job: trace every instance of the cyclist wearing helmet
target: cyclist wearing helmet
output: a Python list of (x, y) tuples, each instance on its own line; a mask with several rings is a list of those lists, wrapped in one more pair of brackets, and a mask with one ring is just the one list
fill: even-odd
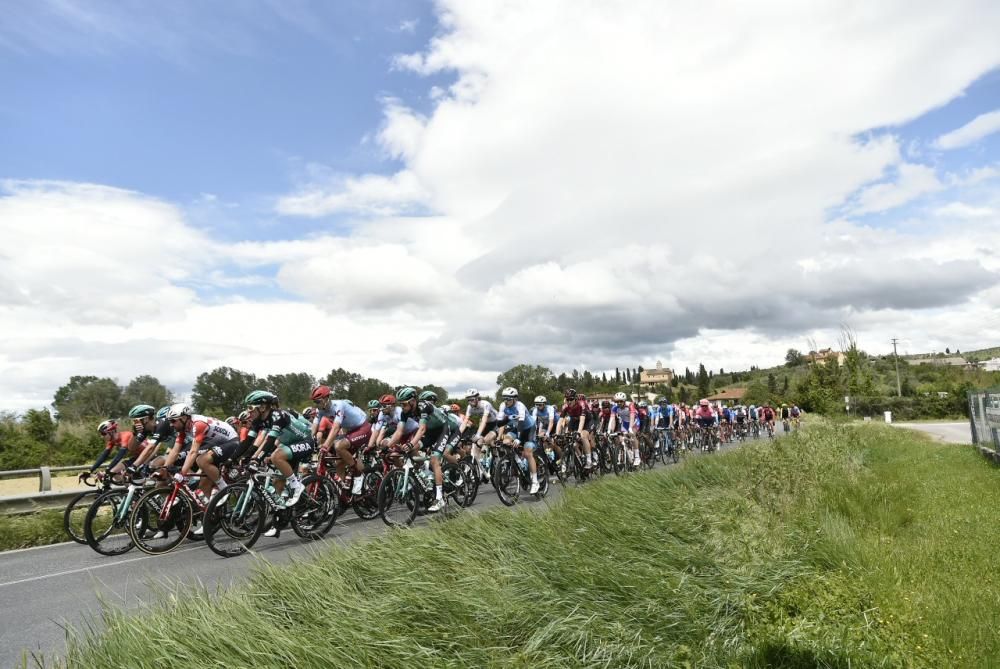
[(556, 420), (556, 412), (554, 406), (548, 405), (547, 399), (544, 395), (540, 395), (534, 398), (534, 406), (531, 412), (531, 416), (536, 423), (539, 437), (548, 437), (552, 429), (555, 428)]
[(381, 412), (381, 405), (378, 399), (373, 399), (368, 402), (368, 422), (374, 425), (377, 421)]
[(494, 442), (497, 436), (497, 425), (498, 413), (489, 401), (481, 397), (479, 391), (473, 387), (466, 391), (465, 398), (468, 402), (465, 413), (459, 428), (459, 435), (464, 437), (474, 416), (479, 416), (479, 422), (472, 448), (473, 460), (479, 464), (480, 474), (484, 481), (490, 481), (490, 473), (487, 467), (482, 466), (484, 452), (480, 449), (484, 443), (486, 447), (485, 453), (489, 454), (489, 448)]
[(611, 401), (605, 399), (600, 402), (599, 410), (595, 419), (595, 431), (606, 434), (608, 433), (611, 423), (610, 423), (612, 415), (612, 405)]
[(634, 466), (640, 465), (638, 444), (636, 435), (638, 431), (638, 422), (637, 417), (638, 409), (634, 403), (628, 401), (627, 395), (623, 392), (619, 392), (614, 395), (614, 403), (612, 407), (612, 419), (609, 425), (609, 432), (619, 431), (623, 435), (625, 442), (625, 456), (632, 458)]
[(575, 429), (581, 438), (584, 465), (584, 469), (591, 469), (596, 463), (592, 454), (593, 446), (591, 433), (594, 429), (594, 418), (590, 411), (590, 407), (582, 397), (578, 396), (575, 389), (571, 388), (564, 391), (564, 397), (565, 401), (560, 411), (561, 420), (557, 429), (557, 435)]
[(372, 430), (372, 424), (368, 422), (366, 413), (354, 405), (350, 400), (344, 399), (339, 400), (331, 398), (331, 392), (329, 386), (321, 385), (313, 390), (311, 398), (317, 407), (317, 414), (314, 420), (314, 432), (318, 430), (323, 417), (329, 417), (333, 424), (320, 448), (322, 452), (328, 451), (332, 445), (338, 456), (337, 473), (344, 480), (349, 467), (355, 474), (352, 494), (361, 494), (363, 485), (363, 468), (361, 462), (354, 457), (353, 453), (368, 444)]
[[(236, 453), (239, 445), (237, 432), (225, 422), (206, 416), (195, 414), (189, 406), (179, 403), (171, 406), (166, 415), (176, 434), (174, 445), (167, 455), (164, 463), (164, 467), (170, 467), (179, 459), (189, 436), (191, 445), (184, 453), (180, 471), (174, 478), (181, 481), (190, 476), (197, 465), (202, 468), (203, 475), (199, 482), (199, 488), (206, 498), (210, 496), (213, 485), (218, 485), (219, 489), (225, 489), (226, 483), (221, 479), (217, 464)], [(221, 457), (216, 460), (214, 452), (217, 448)]]
[(256, 452), (253, 457), (257, 459), (265, 456), (285, 476), (285, 481), (275, 481), (275, 491), (279, 498), (286, 481), (291, 494), (285, 505), (292, 506), (296, 504), (304, 488), (297, 474), (299, 466), (310, 461), (315, 447), (309, 422), (305, 419), (290, 412), (279, 408), (277, 396), (267, 391), (252, 391), (245, 400), (251, 423), (248, 437), (256, 438), (258, 433), (263, 435)]
[(167, 417), (170, 406), (165, 406), (156, 411), (152, 419), (143, 418), (143, 433), (147, 435), (146, 440), (147, 446), (134, 461), (133, 468), (138, 468), (148, 463), (149, 469), (157, 469), (163, 466), (166, 456), (155, 456), (160, 444), (172, 445), (175, 440), (176, 435), (170, 421)]
[(110, 419), (101, 422), (98, 426), (98, 433), (104, 438), (104, 448), (90, 469), (80, 474), (79, 478), (83, 479), (101, 466), (114, 450), (115, 455), (108, 467), (109, 471), (118, 473), (122, 468), (117, 467), (128, 452), (135, 437), (131, 432), (119, 432), (117, 421)]
[[(419, 426), (415, 433), (408, 437), (403, 446), (406, 450), (414, 450), (418, 452), (429, 452), (431, 457), (431, 465), (434, 473), (436, 502), (427, 509), (430, 513), (440, 511), (446, 504), (443, 495), (443, 476), (441, 464), (445, 449), (444, 440), (447, 418), (442, 410), (436, 407), (429, 399), (419, 400), (415, 388), (405, 387), (396, 392), (396, 400), (400, 405), (402, 420), (415, 419)], [(397, 430), (390, 441), (391, 446), (398, 444), (402, 438), (401, 430)]]
[(501, 395), (503, 403), (500, 418), (500, 425), (507, 435), (511, 437), (522, 446), (522, 455), (528, 461), (531, 477), (531, 485), (528, 494), (536, 494), (540, 488), (536, 463), (534, 457), (536, 425), (534, 419), (525, 406), (518, 398), (518, 391), (512, 387), (503, 388)]
[(717, 415), (707, 399), (701, 399), (698, 407), (694, 414), (694, 418), (698, 425), (705, 429), (713, 427), (717, 424)]

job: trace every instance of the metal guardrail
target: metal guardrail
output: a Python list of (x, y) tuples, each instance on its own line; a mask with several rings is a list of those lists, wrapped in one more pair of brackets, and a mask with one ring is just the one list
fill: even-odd
[(0, 471), (0, 480), (14, 478), (24, 478), (32, 476), (39, 476), (39, 492), (46, 492), (51, 491), (51, 475), (53, 472), (74, 471), (81, 471), (89, 469), (90, 465), (51, 467), (44, 466), (39, 468), (31, 469), (14, 470)]
[(94, 489), (92, 488), (83, 488), (66, 491), (48, 492), (35, 494), (0, 497), (0, 514), (11, 515), (30, 513), (51, 509), (63, 509), (71, 499), (82, 492)]

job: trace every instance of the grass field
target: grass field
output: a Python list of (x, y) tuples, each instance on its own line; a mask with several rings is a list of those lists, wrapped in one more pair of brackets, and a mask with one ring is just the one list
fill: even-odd
[(37, 513), (18, 515), (0, 515), (0, 551), (57, 543), (70, 540), (63, 528), (63, 510), (52, 510)]
[[(935, 444), (910, 432), (878, 426), (824, 424), (777, 442), (746, 447), (724, 455), (698, 458), (684, 466), (598, 482), (570, 492), (546, 514), (493, 510), (326, 551), (315, 560), (277, 568), (262, 564), (248, 585), (222, 592), (171, 592), (140, 621), (109, 610), (101, 633), (72, 639), (66, 665), (74, 667), (540, 667), (925, 667), (992, 666), (1000, 656), (1000, 587), (996, 575), (1000, 543), (1000, 474), (970, 449)], [(249, 559), (233, 562), (233, 569), (250, 568)]]

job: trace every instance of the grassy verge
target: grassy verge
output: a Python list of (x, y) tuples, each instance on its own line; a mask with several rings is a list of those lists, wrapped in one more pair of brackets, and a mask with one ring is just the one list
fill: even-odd
[(62, 542), (69, 540), (63, 528), (62, 510), (52, 510), (22, 515), (0, 515), (0, 551), (16, 549)]
[(901, 667), (988, 666), (1000, 656), (1000, 585), (995, 577), (1000, 538), (998, 473), (972, 450), (938, 445), (914, 434), (885, 427), (826, 424), (775, 442), (694, 460), (688, 466), (600, 482), (570, 492), (546, 514), (496, 510), (325, 552), (315, 560), (282, 567), (262, 566), (246, 586), (220, 592), (172, 593), (139, 622), (113, 610), (105, 613), (105, 631), (71, 640), (66, 665), (74, 667), (509, 667)]

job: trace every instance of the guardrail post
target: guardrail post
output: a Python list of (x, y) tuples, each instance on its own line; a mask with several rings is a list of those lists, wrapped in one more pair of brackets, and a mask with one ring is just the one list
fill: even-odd
[(39, 488), (39, 492), (47, 492), (51, 490), (51, 473), (50, 468), (46, 466), (41, 466), (39, 472), (39, 477), (40, 481)]

